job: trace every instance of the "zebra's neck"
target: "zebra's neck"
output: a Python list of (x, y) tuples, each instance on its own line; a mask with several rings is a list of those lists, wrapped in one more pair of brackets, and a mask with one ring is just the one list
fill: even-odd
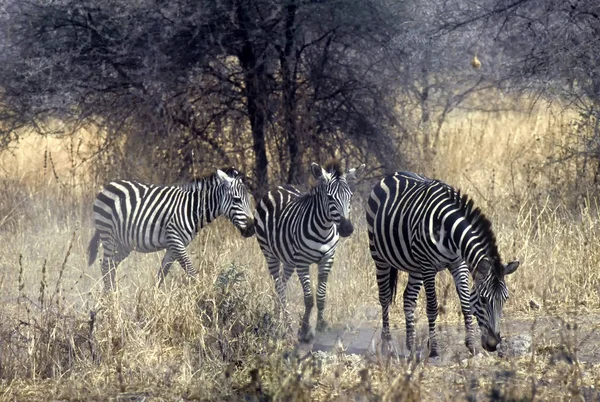
[(476, 225), (469, 221), (467, 217), (462, 214), (458, 213), (450, 226), (446, 225), (451, 234), (451, 239), (458, 252), (469, 267), (470, 271), (474, 271), (483, 258), (487, 257), (487, 253), (489, 244), (494, 239), (489, 239), (487, 235), (479, 230)]
[(311, 212), (315, 220), (317, 221), (320, 234), (324, 237), (328, 237), (331, 232), (335, 227), (335, 225), (330, 216), (328, 201), (326, 190), (323, 185), (318, 185), (312, 189), (307, 199), (310, 203)]
[(194, 221), (197, 225), (196, 231), (197, 231), (218, 217), (220, 213), (219, 208), (220, 204), (218, 201), (218, 181), (215, 174), (211, 176), (193, 181), (193, 182), (181, 186), (190, 194), (192, 201), (192, 212), (194, 216)]

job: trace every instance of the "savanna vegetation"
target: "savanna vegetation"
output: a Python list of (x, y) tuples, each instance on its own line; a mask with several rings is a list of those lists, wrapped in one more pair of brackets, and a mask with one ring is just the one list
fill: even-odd
[[(201, 231), (189, 250), (200, 273), (198, 282), (188, 283), (182, 270), (174, 270), (165, 287), (157, 289), (154, 282), (162, 253), (132, 255), (119, 269), (119, 291), (110, 297), (103, 295), (99, 264), (87, 268), (86, 249), (91, 234), (90, 205), (99, 185), (85, 168), (73, 170), (79, 161), (71, 159), (72, 139), (57, 140), (29, 137), (5, 162), (2, 245), (1, 367), (4, 399), (242, 399), (408, 399), (559, 399), (565, 396), (596, 398), (599, 374), (598, 323), (600, 309), (597, 236), (599, 215), (593, 196), (582, 195), (576, 209), (560, 199), (572, 200), (573, 195), (563, 191), (556, 178), (576, 171), (574, 164), (547, 165), (545, 159), (564, 135), (569, 117), (553, 117), (550, 109), (537, 109), (533, 114), (513, 112), (492, 116), (479, 112), (463, 112), (448, 122), (430, 174), (456, 184), (474, 197), (493, 220), (503, 256), (522, 260), (522, 271), (509, 280), (511, 296), (505, 308), (503, 334), (507, 339), (526, 334), (533, 340), (530, 350), (517, 356), (481, 353), (471, 358), (464, 347), (459, 305), (449, 274), (443, 273), (437, 282), (441, 301), (442, 361), (435, 364), (388, 361), (371, 350), (370, 340), (363, 341), (364, 353), (344, 349), (357, 331), (370, 331), (377, 344), (380, 318), (374, 269), (368, 250), (360, 190), (353, 202), (357, 233), (342, 243), (330, 280), (327, 317), (342, 340), (343, 349), (311, 354), (297, 346), (295, 337), (274, 316), (275, 293), (261, 253), (254, 238), (243, 239), (227, 220), (219, 221)], [(293, 317), (299, 317), (303, 307), (301, 287), (293, 279), (288, 290)], [(423, 299), (418, 308), (420, 346), (427, 342)], [(403, 313), (398, 304), (391, 315), (399, 330), (395, 335), (402, 345)], [(95, 137), (81, 133), (82, 148)]]
[[(20, 1), (1, 1), (0, 142), (0, 399), (9, 400), (572, 400), (596, 401), (600, 396), (600, 264), (598, 191), (599, 12), (594, 1), (481, 1), (477, 6), (460, 0), (440, 3), (431, 1), (253, 1), (179, 2), (102, 0)], [(273, 184), (291, 182), (307, 188), (310, 161), (322, 162), (336, 156), (349, 165), (366, 162), (368, 172), (357, 185), (353, 204), (354, 234), (341, 242), (329, 282), (326, 317), (333, 327), (328, 334), (317, 336), (313, 350), (302, 344), (274, 313), (275, 291), (255, 238), (243, 239), (224, 218), (201, 230), (189, 249), (199, 280), (189, 281), (177, 267), (162, 288), (155, 286), (162, 253), (132, 254), (118, 269), (118, 291), (104, 295), (98, 263), (88, 268), (86, 249), (92, 235), (91, 202), (104, 183), (118, 177), (161, 183), (181, 182), (219, 166), (233, 165), (247, 172), (251, 188), (257, 197)], [(461, 313), (449, 273), (438, 275), (440, 360), (389, 358), (378, 353), (380, 314), (373, 263), (369, 254), (363, 206), (371, 186), (384, 172), (412, 170), (446, 181), (470, 195), (492, 220), (504, 260), (520, 259), (522, 267), (507, 280), (511, 295), (504, 309), (502, 333), (509, 346), (500, 354), (481, 351), (471, 357), (465, 348)], [(302, 313), (302, 291), (294, 276), (287, 290), (292, 318)], [(404, 321), (399, 297), (391, 315), (397, 343), (402, 346)], [(425, 302), (422, 294), (417, 309), (419, 348), (426, 347)], [(401, 290), (407, 276), (400, 275)]]

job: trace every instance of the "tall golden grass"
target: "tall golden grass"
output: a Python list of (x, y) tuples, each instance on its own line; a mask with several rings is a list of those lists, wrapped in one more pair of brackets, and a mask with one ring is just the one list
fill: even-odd
[[(446, 356), (442, 363), (388, 360), (380, 355), (357, 356), (341, 350), (307, 355), (297, 347), (294, 334), (274, 314), (275, 295), (266, 265), (254, 238), (242, 239), (228, 222), (220, 220), (203, 229), (189, 249), (199, 273), (199, 279), (188, 284), (181, 269), (175, 267), (161, 290), (154, 284), (162, 253), (133, 254), (118, 267), (118, 292), (104, 296), (98, 263), (88, 268), (85, 251), (92, 232), (90, 221), (91, 202), (102, 184), (88, 163), (78, 164), (93, 153), (93, 135), (82, 135), (79, 155), (73, 151), (73, 139), (53, 140), (32, 138), (1, 159), (3, 192), (0, 205), (0, 399), (4, 400), (77, 399), (159, 400), (170, 399), (227, 400), (432, 400), (479, 399), (512, 400), (598, 398), (600, 298), (599, 212), (596, 201), (583, 190), (575, 193), (570, 183), (576, 168), (568, 163), (549, 165), (547, 160), (566, 139), (569, 117), (560, 117), (544, 107), (531, 113), (504, 112), (493, 115), (480, 112), (456, 112), (447, 123), (429, 162), (415, 165), (420, 172), (443, 180), (469, 193), (492, 220), (504, 259), (520, 258), (522, 266), (508, 281), (511, 296), (505, 307), (504, 336), (532, 335), (533, 345), (525, 355), (503, 358), (483, 352), (471, 358), (464, 347), (460, 310), (450, 275), (443, 271), (437, 278), (441, 308), (438, 324), (442, 330), (456, 328), (459, 336), (442, 336)], [(368, 193), (355, 197), (353, 211), (357, 231), (341, 243), (329, 282), (326, 318), (340, 334), (371, 327), (376, 341), (380, 318), (374, 269), (368, 250), (362, 203)], [(301, 289), (295, 276), (288, 287), (290, 311), (295, 319), (303, 309)], [(392, 320), (402, 337), (404, 320), (400, 301), (392, 310)], [(417, 312), (421, 344), (425, 341), (424, 297), (420, 299)], [(401, 290), (407, 277), (400, 274)]]

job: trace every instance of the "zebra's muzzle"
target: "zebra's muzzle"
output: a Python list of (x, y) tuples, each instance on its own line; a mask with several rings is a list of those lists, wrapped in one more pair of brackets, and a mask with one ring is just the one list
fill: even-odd
[(245, 227), (246, 228), (239, 228), (239, 230), (242, 235), (242, 236), (247, 238), (253, 236), (255, 233), (255, 229), (254, 220), (250, 218), (249, 218)]
[(497, 348), (501, 341), (501, 338), (499, 332), (498, 334), (488, 331), (488, 333), (486, 337), (482, 336), (482, 346), (486, 351), (491, 352), (495, 352)]
[(341, 237), (349, 237), (353, 232), (353, 226), (350, 220), (343, 217), (342, 216), (340, 224), (338, 226), (338, 230)]

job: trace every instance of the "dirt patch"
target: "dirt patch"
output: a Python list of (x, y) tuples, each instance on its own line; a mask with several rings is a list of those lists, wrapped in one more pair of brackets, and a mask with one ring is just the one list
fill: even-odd
[[(590, 363), (600, 363), (600, 314), (587, 314), (578, 316), (572, 315), (567, 319), (550, 315), (541, 315), (536, 317), (507, 320), (503, 322), (503, 336), (505, 344), (504, 354), (512, 357), (531, 353), (532, 349), (536, 355), (569, 362), (576, 361)], [(325, 332), (317, 333), (311, 343), (299, 346), (303, 351), (337, 352), (341, 347), (346, 353), (367, 356), (380, 348), (380, 330), (375, 323), (368, 324), (364, 322), (357, 325), (337, 326)], [(464, 326), (457, 323), (448, 324), (439, 323), (437, 327), (440, 358), (430, 359), (431, 363), (442, 365), (448, 365), (471, 356), (464, 344), (465, 331)], [(417, 328), (417, 356), (425, 356), (427, 349), (427, 323), (421, 323)], [(405, 328), (392, 329), (393, 341), (400, 357), (408, 357), (405, 345)], [(481, 347), (477, 344), (477, 354), (486, 354)]]

